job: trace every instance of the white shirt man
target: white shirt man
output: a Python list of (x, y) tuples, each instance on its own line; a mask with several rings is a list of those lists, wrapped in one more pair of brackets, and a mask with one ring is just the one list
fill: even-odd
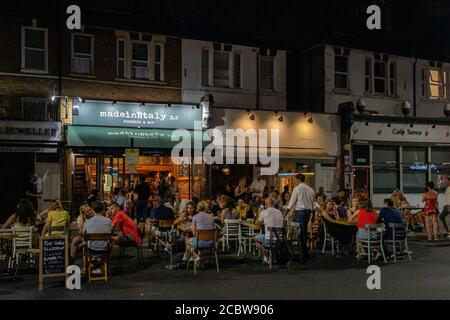
[(266, 183), (262, 178), (261, 176), (258, 176), (256, 180), (253, 181), (250, 187), (250, 189), (252, 193), (252, 197), (258, 196), (263, 197), (263, 194)]
[[(265, 200), (266, 209), (259, 214), (257, 224), (260, 225), (264, 224), (265, 229), (265, 233), (264, 238), (261, 237), (257, 238), (257, 240), (264, 243), (268, 243), (270, 239), (270, 228), (283, 228), (284, 224), (284, 219), (283, 215), (281, 211), (273, 207), (274, 205), (274, 200), (270, 197)], [(274, 235), (272, 240), (276, 240), (275, 235)], [(281, 234), (278, 235), (281, 236)]]
[(313, 189), (304, 183), (304, 181), (300, 181), (302, 182), (294, 188), (288, 204), (286, 208), (290, 210), (293, 209), (296, 211), (304, 210), (308, 210), (312, 211), (314, 207), (314, 203), (315, 193)]

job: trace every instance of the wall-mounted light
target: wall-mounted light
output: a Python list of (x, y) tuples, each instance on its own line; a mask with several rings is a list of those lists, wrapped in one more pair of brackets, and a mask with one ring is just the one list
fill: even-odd
[(142, 101), (140, 105), (143, 106), (145, 106), (145, 102)]
[(388, 123), (387, 126), (388, 127), (390, 128), (392, 125), (391, 123)]
[(247, 110), (248, 115), (250, 120), (254, 121), (256, 118), (255, 114), (249, 110)]
[(117, 101), (115, 100), (111, 102), (113, 103), (111, 104), (116, 105), (117, 103)]
[(409, 115), (409, 114), (411, 110), (411, 105), (409, 101), (405, 100), (406, 101), (403, 101), (401, 108), (403, 115), (405, 116)]
[(279, 114), (278, 111), (275, 111), (275, 115), (277, 118), (279, 122), (283, 122), (284, 120), (284, 118), (281, 112)]
[(308, 123), (313, 124), (314, 122), (314, 121), (312, 117), (309, 117), (307, 120)]
[(369, 126), (369, 122), (365, 122), (365, 126)]
[(414, 127), (414, 124), (410, 124), (409, 127), (412, 128)]
[(432, 129), (436, 129), (436, 125), (434, 125), (436, 124), (432, 125)]

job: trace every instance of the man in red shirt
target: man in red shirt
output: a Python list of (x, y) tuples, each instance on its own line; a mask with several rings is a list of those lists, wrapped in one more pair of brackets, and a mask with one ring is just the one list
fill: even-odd
[(121, 230), (116, 235), (111, 238), (114, 244), (121, 246), (130, 245), (140, 245), (142, 241), (139, 230), (137, 226), (131, 218), (123, 211), (117, 203), (114, 203), (110, 205), (108, 212), (108, 217), (112, 219), (112, 223), (113, 229), (117, 229)]

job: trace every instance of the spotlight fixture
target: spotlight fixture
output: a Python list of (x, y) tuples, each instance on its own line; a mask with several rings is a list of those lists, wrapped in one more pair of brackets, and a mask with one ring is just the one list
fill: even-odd
[(414, 127), (414, 124), (410, 124), (409, 127), (412, 128)]
[(310, 117), (307, 119), (308, 123), (313, 124), (314, 122), (313, 118), (311, 117)]
[(254, 121), (256, 118), (254, 113), (252, 112), (249, 111), (251, 110), (247, 110), (248, 115), (250, 120)]
[(145, 106), (145, 102), (142, 101), (140, 105), (143, 106)]
[(392, 125), (391, 123), (388, 123), (387, 126), (388, 127), (390, 128)]
[(112, 104), (115, 105), (117, 104), (117, 101), (115, 100), (113, 100)]
[(196, 107), (198, 109), (200, 109), (200, 105), (197, 104)]
[(51, 98), (52, 103), (55, 99), (55, 96), (53, 95)]
[(168, 106), (170, 109), (172, 107), (171, 103), (169, 103)]
[(83, 97), (81, 100), (82, 105), (83, 104), (85, 103), (85, 99)]
[(365, 126), (369, 126), (369, 122), (365, 122)]
[(436, 125), (434, 125), (436, 124), (432, 125), (432, 129), (436, 129)]
[(275, 110), (275, 114), (279, 122), (283, 122), (284, 120), (284, 118), (281, 112), (280, 113), (279, 115), (277, 110), (276, 112)]

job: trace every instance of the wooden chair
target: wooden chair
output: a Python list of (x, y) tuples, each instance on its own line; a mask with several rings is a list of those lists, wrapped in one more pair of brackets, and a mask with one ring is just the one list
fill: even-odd
[(63, 225), (65, 226), (50, 226), (48, 229), (48, 234), (51, 235), (55, 235), (51, 233), (53, 233), (58, 232), (60, 234), (59, 232), (62, 232), (64, 234), (68, 234), (68, 232), (70, 229), (71, 228), (67, 225)]
[(308, 245), (310, 249), (310, 250), (314, 250), (316, 248), (319, 241), (320, 240), (321, 230), (322, 223), (320, 218), (319, 217), (315, 217), (313, 222), (313, 216), (312, 215), (309, 223), (308, 226)]
[[(213, 241), (212, 245), (208, 247), (204, 248), (199, 248), (197, 249), (203, 252), (203, 251), (209, 249), (210, 251), (210, 258), (213, 251), (215, 256), (215, 261), (217, 273), (220, 273), (219, 266), (217, 252), (217, 241), (216, 236), (217, 234), (216, 229), (211, 229), (209, 230), (197, 230), (195, 234), (195, 241), (208, 241)], [(191, 255), (197, 247), (197, 245), (196, 244), (195, 248), (191, 248), (191, 250), (188, 250), (187, 265), (187, 271), (189, 268), (189, 263)], [(195, 262), (195, 260), (193, 264), (194, 274), (198, 273), (197, 272), (197, 267)]]
[[(94, 281), (108, 281), (109, 266), (109, 262), (111, 246), (111, 233), (87, 233), (83, 236), (87, 244), (83, 249), (84, 250), (85, 264), (85, 272), (89, 282)], [(103, 269), (103, 273), (100, 275), (93, 275), (91, 269), (93, 262), (93, 258), (99, 256), (101, 257), (101, 262)], [(105, 250), (94, 250), (89, 248), (90, 241), (100, 241), (108, 243)]]

